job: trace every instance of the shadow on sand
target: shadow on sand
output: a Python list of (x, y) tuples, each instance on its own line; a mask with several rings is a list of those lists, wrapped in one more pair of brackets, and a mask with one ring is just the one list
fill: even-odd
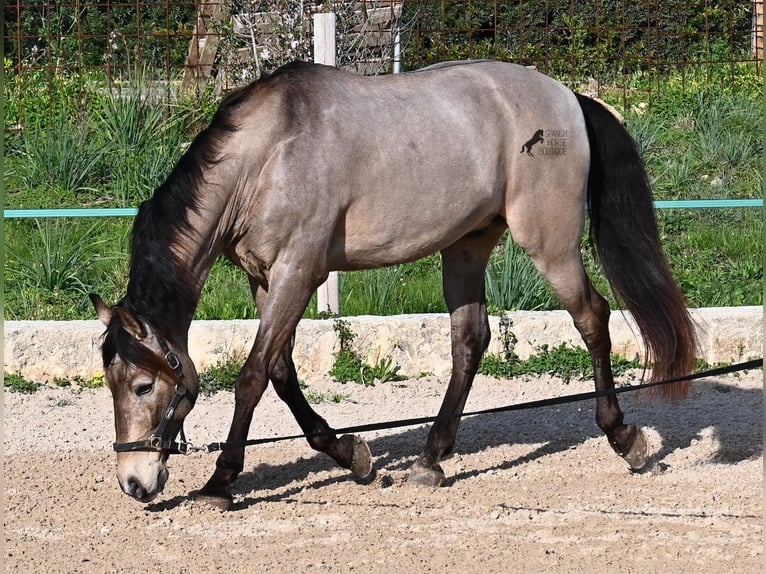
[[(711, 431), (719, 447), (709, 463), (732, 464), (757, 456), (762, 450), (763, 429), (762, 425), (763, 389), (743, 389), (726, 383), (724, 379), (709, 379), (696, 382), (689, 398), (677, 403), (650, 400), (630, 395), (621, 395), (620, 402), (626, 422), (653, 428), (662, 438), (662, 446), (649, 459), (647, 470), (659, 464), (673, 451), (684, 448)], [(505, 470), (528, 463), (545, 456), (573, 448), (592, 438), (604, 436), (594, 422), (595, 402), (575, 403), (526, 411), (519, 411), (465, 418), (461, 423), (454, 452), (460, 454), (476, 454), (488, 448), (509, 444), (531, 444), (539, 446), (523, 456), (490, 467), (481, 466), (448, 477), (445, 486), (494, 470)], [(235, 498), (240, 498), (233, 510), (240, 510), (257, 503), (287, 499), (307, 487), (284, 488), (294, 482), (302, 481), (314, 474), (337, 469), (337, 464), (324, 454), (317, 453), (286, 464), (272, 465), (265, 460), (250, 471), (242, 473), (233, 487)], [(368, 440), (374, 459), (375, 468), (380, 471), (406, 471), (424, 446), (428, 428), (421, 426)], [(159, 511), (175, 507), (185, 501), (188, 497), (177, 497), (147, 506), (148, 510)], [(321, 488), (352, 477), (333, 476), (312, 481), (309, 488)], [(275, 491), (270, 496), (248, 496), (256, 491)], [(605, 439), (604, 450), (610, 452)]]

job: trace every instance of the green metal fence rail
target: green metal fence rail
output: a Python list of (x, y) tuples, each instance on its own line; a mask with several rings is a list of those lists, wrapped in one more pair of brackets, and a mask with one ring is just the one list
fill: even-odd
[[(138, 212), (137, 208), (103, 208), (99, 209), (85, 208), (67, 208), (63, 209), (4, 209), (4, 219), (35, 218), (66, 218), (89, 217), (116, 217), (135, 216)], [(660, 200), (654, 202), (656, 209), (695, 209), (763, 207), (763, 198), (753, 199), (721, 200)]]

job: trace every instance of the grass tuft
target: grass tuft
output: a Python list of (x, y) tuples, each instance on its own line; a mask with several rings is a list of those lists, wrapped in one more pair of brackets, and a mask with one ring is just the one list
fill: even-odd
[(42, 385), (38, 383), (28, 380), (19, 374), (4, 372), (4, 388), (12, 392), (27, 394), (34, 394)]
[(558, 308), (559, 302), (551, 287), (534, 266), (531, 260), (524, 252), (512, 239), (510, 233), (506, 233), (505, 240), (490, 259), (486, 272), (485, 281), (487, 304), (488, 308), (500, 311), (507, 310), (548, 310)]
[(211, 395), (221, 391), (232, 391), (235, 389), (237, 378), (245, 359), (244, 353), (239, 352), (226, 356), (199, 373), (200, 392), (205, 395)]
[(335, 361), (329, 373), (335, 380), (342, 383), (353, 382), (367, 386), (373, 386), (378, 382), (382, 383), (393, 381), (403, 380), (407, 377), (400, 374), (400, 366), (394, 364), (390, 357), (378, 357), (374, 365), (366, 364), (353, 347), (353, 341), (356, 336), (351, 330), (348, 322), (336, 318), (333, 327), (339, 337), (340, 347), (335, 356)]

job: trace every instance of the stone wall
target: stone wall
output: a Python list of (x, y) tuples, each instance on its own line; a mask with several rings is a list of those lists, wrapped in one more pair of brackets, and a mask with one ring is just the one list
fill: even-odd
[[(99, 321), (6, 321), (4, 332), (4, 372), (18, 373), (31, 380), (49, 381), (56, 377), (82, 377), (89, 379), (102, 369), (100, 357), (100, 339), (104, 329)], [(412, 376), (429, 373), (444, 377), (450, 370), (449, 316), (445, 314), (382, 316), (344, 317), (356, 337), (355, 346), (371, 364), (380, 358), (391, 357), (405, 375)], [(710, 363), (733, 362), (763, 356), (762, 307), (735, 307), (691, 310), (698, 329), (700, 348), (698, 355)], [(199, 370), (231, 355), (247, 353), (257, 333), (258, 321), (197, 321), (192, 324), (189, 335), (190, 352)], [(523, 359), (542, 345), (555, 346), (563, 342), (584, 346), (565, 311), (547, 312), (515, 312), (507, 314), (513, 321), (512, 331), (518, 339), (516, 351)], [(302, 320), (297, 331), (294, 358), (301, 377), (327, 373), (332, 365), (339, 343), (331, 320)], [(641, 352), (637, 331), (625, 314), (618, 312), (612, 314), (610, 325), (614, 352), (631, 359)], [(499, 317), (490, 317), (493, 334), (490, 352), (499, 352)]]

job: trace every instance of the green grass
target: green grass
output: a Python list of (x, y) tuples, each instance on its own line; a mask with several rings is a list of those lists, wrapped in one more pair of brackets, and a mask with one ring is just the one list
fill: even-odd
[(335, 361), (329, 373), (335, 380), (342, 383), (353, 382), (366, 386), (373, 386), (377, 383), (383, 383), (391, 381), (403, 380), (407, 377), (400, 374), (400, 366), (394, 364), (389, 356), (379, 357), (373, 365), (364, 362), (352, 343), (357, 336), (352, 332), (348, 323), (340, 319), (335, 319), (333, 327), (339, 338), (339, 349), (335, 356)]
[(4, 373), (4, 388), (12, 392), (27, 394), (31, 394), (37, 391), (41, 385), (38, 383), (30, 381), (18, 374), (12, 373)]
[[(554, 347), (543, 345), (537, 348), (535, 353), (526, 359), (521, 360), (514, 350), (518, 340), (512, 329), (514, 321), (507, 315), (503, 314), (500, 318), (499, 327), (499, 339), (501, 350), (500, 354), (486, 353), (482, 359), (478, 373), (497, 378), (507, 378), (546, 375), (557, 376), (567, 384), (573, 379), (584, 380), (593, 378), (593, 369), (590, 355), (584, 348), (576, 347), (563, 343)], [(642, 367), (637, 359), (630, 361), (612, 353), (611, 360), (613, 375), (618, 376), (630, 369)]]
[[(223, 357), (207, 368), (199, 374), (200, 392), (207, 396), (223, 391), (234, 392), (238, 375), (245, 359), (244, 354), (235, 353)], [(325, 402), (339, 403), (348, 399), (349, 395), (338, 391), (329, 391), (323, 392), (310, 388), (305, 382), (301, 381), (299, 383), (306, 399), (310, 404), (327, 403)]]
[(409, 264), (380, 269), (342, 273), (340, 277), (341, 300), (340, 298), (341, 315), (385, 315), (446, 312), (446, 305), (443, 299), (441, 284), (441, 261), (439, 255), (433, 255)]
[(311, 388), (304, 383), (300, 386), (308, 403), (310, 404), (331, 403), (340, 403), (349, 399), (350, 394), (332, 391), (322, 392)]
[(707, 199), (730, 198), (748, 198), (760, 195), (760, 159), (763, 153), (763, 139), (761, 131), (762, 106), (757, 98), (748, 98), (728, 92), (713, 94), (699, 94), (672, 108), (659, 107), (646, 114), (628, 113), (626, 119), (629, 129), (638, 143), (647, 164), (656, 199), (703, 198)]
[(101, 186), (104, 177), (103, 162), (106, 148), (94, 142), (88, 125), (83, 121), (67, 117), (58, 117), (54, 125), (29, 125), (20, 134), (10, 137), (5, 150), (8, 171), (3, 175), (6, 194), (6, 206), (10, 204), (20, 207), (32, 208), (79, 204), (92, 201), (95, 188)]
[(757, 210), (721, 210), (696, 213), (665, 213), (661, 218), (664, 244), (676, 278), (691, 306), (736, 306), (761, 304), (760, 296), (763, 283), (763, 226)]
[(244, 354), (238, 353), (234, 353), (220, 359), (214, 364), (208, 367), (203, 371), (199, 373), (200, 392), (204, 395), (210, 395), (222, 391), (234, 391), (237, 378), (245, 359)]
[(206, 283), (203, 288), (202, 295), (194, 319), (203, 320), (213, 320), (222, 318), (233, 319), (252, 319), (257, 318), (257, 309), (254, 302), (245, 273), (223, 258), (216, 262)]
[(495, 251), (489, 262), (485, 279), (485, 283), (488, 308), (497, 312), (505, 310), (550, 310), (559, 308), (559, 302), (551, 287), (535, 268), (530, 258), (525, 254), (521, 248), (512, 241), (510, 234), (506, 233), (505, 240)]
[[(544, 345), (537, 348), (537, 352), (526, 359), (522, 360), (517, 358), (510, 361), (500, 355), (488, 354), (484, 357), (479, 369), (479, 373), (498, 378), (509, 378), (529, 376), (549, 375), (561, 378), (566, 384), (574, 380), (587, 380), (593, 378), (593, 368), (589, 353), (584, 348), (563, 344), (552, 347)], [(620, 376), (630, 369), (643, 368), (638, 360), (629, 361), (619, 355), (611, 354), (612, 369), (614, 376)]]

